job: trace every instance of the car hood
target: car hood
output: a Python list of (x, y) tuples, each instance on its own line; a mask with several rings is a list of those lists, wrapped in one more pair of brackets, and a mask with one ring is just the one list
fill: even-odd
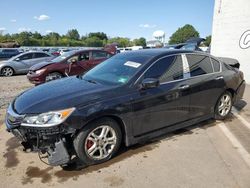
[(30, 66), (30, 70), (35, 71), (40, 69), (48, 65), (53, 64), (56, 62), (48, 61), (44, 61), (46, 62), (43, 62), (36, 64), (31, 67)]
[(114, 86), (110, 86), (104, 85), (97, 83), (91, 83), (80, 78), (81, 77), (73, 77), (65, 78), (58, 80), (49, 82), (28, 90), (17, 97), (14, 101), (12, 105), (15, 111), (19, 114), (37, 114), (51, 111), (64, 109), (74, 107), (82, 107), (92, 103), (105, 97), (111, 97), (112, 93), (114, 93)]

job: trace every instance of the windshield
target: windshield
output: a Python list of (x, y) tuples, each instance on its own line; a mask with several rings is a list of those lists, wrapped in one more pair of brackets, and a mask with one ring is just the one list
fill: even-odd
[(105, 61), (89, 71), (84, 75), (81, 77), (85, 80), (95, 82), (99, 82), (104, 84), (115, 85), (122, 85), (128, 83), (131, 79), (143, 66), (146, 62), (150, 60), (151, 56), (146, 56), (139, 55), (141, 56), (130, 54), (118, 54)]
[(62, 54), (62, 55), (55, 58), (50, 61), (54, 62), (60, 62), (67, 58), (68, 58), (76, 52), (73, 51), (69, 51), (71, 52), (66, 52)]

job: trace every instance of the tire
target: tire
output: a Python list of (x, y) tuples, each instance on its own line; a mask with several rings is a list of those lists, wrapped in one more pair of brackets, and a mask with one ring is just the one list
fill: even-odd
[(9, 77), (14, 75), (14, 71), (13, 68), (9, 67), (3, 67), (1, 71), (1, 74), (6, 77)]
[(232, 98), (232, 94), (229, 92), (227, 91), (223, 93), (219, 98), (216, 105), (215, 110), (215, 119), (218, 120), (222, 120), (226, 119), (229, 115), (231, 111), (233, 103)]
[(112, 119), (108, 118), (104, 118), (91, 123), (82, 129), (83, 130), (78, 134), (74, 140), (74, 147), (77, 155), (82, 162), (87, 165), (98, 164), (107, 161), (114, 156), (119, 149), (121, 144), (122, 136), (121, 130), (117, 122)]
[(58, 79), (60, 79), (64, 76), (60, 73), (56, 72), (51, 72), (53, 73), (50, 73), (46, 76), (45, 81), (46, 82), (52, 81)]

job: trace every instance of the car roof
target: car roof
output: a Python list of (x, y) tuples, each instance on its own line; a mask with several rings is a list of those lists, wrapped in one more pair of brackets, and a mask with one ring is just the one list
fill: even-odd
[(196, 51), (187, 50), (173, 49), (158, 48), (156, 49), (148, 49), (138, 50), (126, 52), (125, 51), (126, 55), (130, 55), (135, 56), (133, 55), (142, 56), (151, 56), (152, 58), (155, 57), (170, 55), (176, 54), (187, 53), (200, 53)]
[(89, 48), (89, 49), (73, 50), (71, 50), (72, 52), (77, 53), (85, 52), (94, 51), (101, 51), (109, 53), (109, 52), (102, 49)]

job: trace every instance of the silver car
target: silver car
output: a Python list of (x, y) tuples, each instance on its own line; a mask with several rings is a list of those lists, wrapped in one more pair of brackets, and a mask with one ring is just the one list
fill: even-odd
[(23, 53), (13, 57), (6, 61), (0, 61), (0, 71), (1, 75), (6, 76), (11, 76), (15, 74), (19, 74), (28, 73), (29, 68), (34, 65), (41, 62), (46, 61), (48, 61), (54, 58), (55, 57), (49, 54), (50, 53), (42, 52), (27, 52)]

